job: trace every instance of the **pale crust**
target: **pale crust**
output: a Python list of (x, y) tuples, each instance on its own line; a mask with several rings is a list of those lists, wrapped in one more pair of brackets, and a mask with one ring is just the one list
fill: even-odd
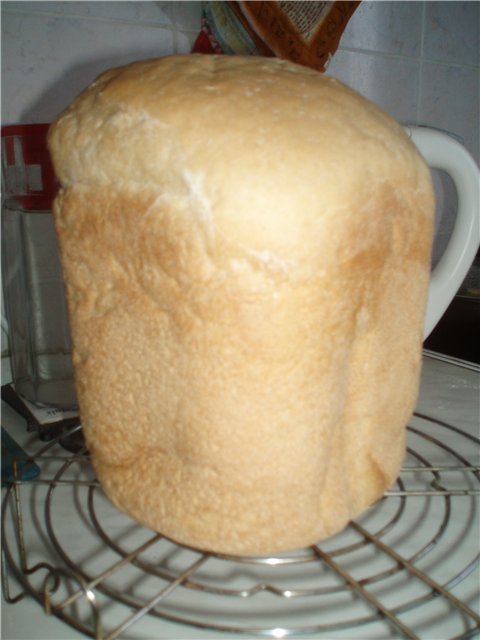
[(85, 433), (99, 479), (112, 502), (141, 522), (182, 543), (226, 554), (267, 554), (315, 543), (334, 533), (382, 495), (397, 476), (405, 451), (405, 427), (416, 402), (432, 233), (433, 195), (428, 168), (399, 126), (383, 112), (340, 83), (314, 71), (279, 60), (198, 55), (141, 62), (103, 75), (53, 124), (48, 141), (63, 189), (56, 200), (55, 215), (67, 287), (78, 395)]

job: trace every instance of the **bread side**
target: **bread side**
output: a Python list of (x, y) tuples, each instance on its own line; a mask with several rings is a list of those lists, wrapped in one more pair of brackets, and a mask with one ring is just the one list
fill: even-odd
[(221, 57), (183, 56), (141, 63), (107, 73), (55, 122), (50, 135), (50, 148), (63, 188), (54, 209), (68, 294), (78, 395), (85, 432), (95, 467), (106, 493), (121, 508), (141, 522), (182, 543), (227, 553), (264, 554), (314, 543), (342, 528), (349, 520), (382, 495), (396, 477), (404, 455), (405, 427), (416, 401), (421, 354), (423, 315), (428, 281), (433, 201), (428, 168), (395, 122), (346, 87), (315, 72), (280, 61)]

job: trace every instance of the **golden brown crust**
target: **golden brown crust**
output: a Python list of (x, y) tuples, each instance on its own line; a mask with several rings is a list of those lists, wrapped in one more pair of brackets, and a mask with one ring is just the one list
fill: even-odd
[(341, 529), (349, 520), (382, 495), (396, 477), (404, 454), (405, 426), (416, 402), (430, 252), (433, 199), (428, 169), (399, 126), (376, 107), (336, 81), (310, 70), (277, 60), (180, 55), (107, 72), (54, 123), (49, 137), (53, 160), (63, 186), (55, 210), (68, 294), (80, 410), (94, 465), (108, 495), (120, 507), (145, 524), (180, 542), (225, 553), (264, 554), (311, 544)]

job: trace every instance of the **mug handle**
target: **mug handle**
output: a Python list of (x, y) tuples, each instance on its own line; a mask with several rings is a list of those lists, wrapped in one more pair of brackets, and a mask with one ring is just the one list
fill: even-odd
[(444, 132), (426, 127), (412, 126), (404, 126), (405, 131), (431, 168), (442, 170), (449, 174), (454, 183), (457, 194), (457, 216), (450, 240), (441, 259), (431, 273), (424, 329), (424, 339), (429, 335), (444, 313), (460, 287), (473, 262), (480, 243), (480, 172), (471, 155), (460, 143)]

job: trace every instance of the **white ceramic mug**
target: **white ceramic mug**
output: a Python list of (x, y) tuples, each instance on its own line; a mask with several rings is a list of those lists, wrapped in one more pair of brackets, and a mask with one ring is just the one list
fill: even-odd
[(444, 132), (426, 127), (406, 126), (404, 129), (432, 169), (438, 169), (446, 172), (451, 178), (456, 189), (458, 206), (455, 224), (448, 244), (440, 260), (432, 271), (429, 290), (424, 331), (424, 338), (429, 335), (444, 313), (460, 287), (474, 259), (480, 243), (480, 171), (470, 154), (459, 142)]

